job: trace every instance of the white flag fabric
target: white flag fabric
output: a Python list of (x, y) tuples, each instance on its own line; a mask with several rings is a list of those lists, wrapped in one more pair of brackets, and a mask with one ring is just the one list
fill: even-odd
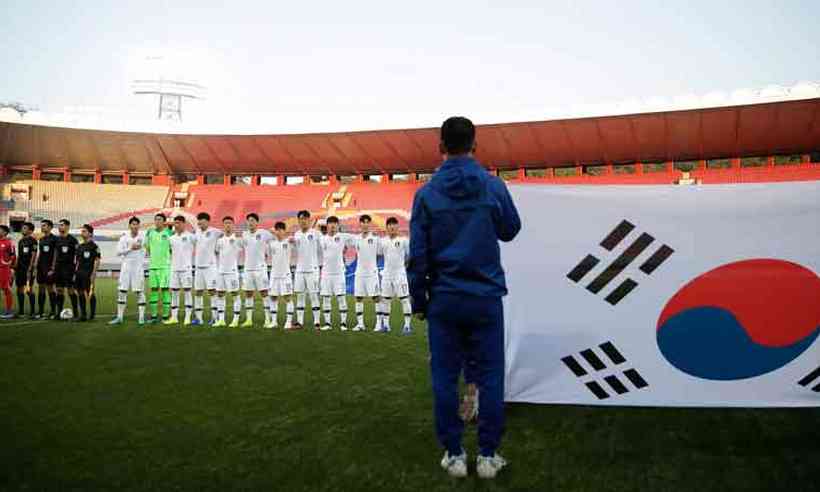
[(517, 402), (651, 406), (820, 406), (820, 213), (820, 182), (805, 182), (697, 186), (564, 186), (518, 185), (510, 188), (522, 218), (523, 229), (515, 241), (501, 248), (510, 293), (506, 299), (506, 400)]

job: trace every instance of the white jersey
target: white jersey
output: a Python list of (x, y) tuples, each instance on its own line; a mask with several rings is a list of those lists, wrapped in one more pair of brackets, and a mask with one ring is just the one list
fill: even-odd
[(217, 266), (220, 274), (227, 274), (238, 273), (239, 256), (242, 249), (242, 240), (232, 235), (228, 236), (225, 235), (216, 241)]
[[(145, 241), (145, 233), (139, 230), (135, 238), (129, 231), (122, 234), (117, 245), (117, 256), (121, 257), (123, 269), (128, 268), (142, 268), (145, 262), (146, 254), (144, 247)], [(131, 249), (135, 244), (139, 246), (138, 250)]]
[(295, 248), (287, 239), (280, 241), (275, 238), (268, 243), (268, 253), (271, 259), (271, 278), (279, 278), (290, 277), (291, 272), (290, 268), (291, 262), (291, 256)]
[(249, 231), (244, 232), (242, 239), (245, 252), (245, 256), (244, 271), (267, 271), (267, 265), (266, 260), (267, 244), (273, 239), (273, 235), (268, 231), (263, 229), (258, 229), (252, 233)]
[(409, 240), (405, 237), (396, 236), (395, 238), (385, 237), (381, 238), (380, 248), (380, 252), (384, 257), (384, 265), (383, 276), (389, 277), (406, 275), (406, 269), (405, 264), (406, 260), (409, 255)]
[(320, 241), (320, 246), (322, 254), (322, 275), (341, 275), (345, 274), (344, 255), (345, 247), (349, 246), (353, 243), (353, 238), (350, 234), (338, 233), (332, 236), (330, 235), (321, 236)]
[(191, 271), (193, 267), (193, 261), (194, 249), (196, 242), (195, 236), (189, 232), (185, 231), (181, 234), (174, 233), (169, 240), (171, 248), (171, 269), (176, 272)]
[(380, 238), (376, 237), (372, 233), (368, 233), (365, 237), (360, 234), (353, 237), (353, 244), (357, 252), (357, 264), (355, 274), (362, 277), (378, 276), (377, 257), (379, 250)]
[(197, 227), (195, 232), (196, 244), (195, 263), (196, 267), (207, 267), (216, 265), (215, 248), (216, 242), (223, 234), (223, 232), (213, 227), (210, 227), (203, 231)]
[(293, 238), (296, 249), (297, 258), (296, 271), (304, 273), (313, 272), (317, 271), (319, 266), (318, 256), (320, 232), (314, 229), (309, 229), (306, 233), (300, 230), (295, 233)]

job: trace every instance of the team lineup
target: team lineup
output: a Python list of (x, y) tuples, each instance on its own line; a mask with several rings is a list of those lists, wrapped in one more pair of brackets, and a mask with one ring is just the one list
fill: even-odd
[[(371, 232), (372, 220), (368, 215), (359, 216), (360, 232), (356, 234), (341, 233), (338, 217), (329, 216), (320, 230), (307, 210), (297, 213), (298, 229), (290, 235), (284, 222), (277, 222), (272, 230), (259, 228), (259, 215), (250, 212), (245, 218), (246, 229), (240, 232), (233, 217), (223, 217), (221, 229), (211, 226), (211, 217), (206, 213), (199, 213), (192, 232), (184, 216), (174, 216), (170, 228), (165, 214), (156, 214), (153, 227), (143, 232), (138, 217), (132, 217), (117, 244), (116, 253), (120, 260), (116, 315), (109, 323), (113, 325), (124, 324), (129, 292), (137, 297), (137, 324), (202, 325), (206, 324), (205, 297), (210, 299), (209, 325), (216, 327), (253, 327), (257, 293), (262, 300), (265, 328), (277, 328), (280, 302), (286, 307), (283, 330), (304, 328), (306, 304), (309, 296), (314, 330), (331, 331), (332, 303), (335, 296), (342, 331), (348, 331), (348, 317), (345, 251), (354, 250), (357, 258), (353, 293), (355, 298), (355, 320), (351, 331), (364, 331), (364, 300), (374, 301), (376, 314), (374, 332), (389, 332), (390, 307), (394, 299), (399, 299), (404, 319), (402, 334), (410, 334), (411, 308), (406, 270), (409, 240), (399, 235), (398, 220), (393, 216), (386, 221), (386, 235), (380, 236)], [(41, 238), (35, 240), (33, 223), (25, 223), (16, 249), (8, 236), (8, 227), (0, 226), (0, 284), (6, 295), (6, 313), (11, 318), (11, 281), (13, 276), (17, 288), (18, 316), (25, 316), (25, 300), (29, 301), (31, 319), (72, 319), (76, 321), (93, 320), (96, 313), (94, 287), (101, 256), (99, 247), (93, 240), (93, 227), (86, 224), (81, 227), (82, 243), (69, 233), (70, 224), (66, 219), (59, 221), (58, 235), (52, 234), (53, 224), (49, 219), (41, 221)], [(229, 295), (232, 299), (232, 318), (228, 324), (227, 316)], [(63, 309), (66, 294), (70, 298), (72, 310)], [(379, 273), (377, 259), (380, 255), (384, 258), (383, 270)], [(46, 297), (50, 304), (50, 315), (45, 314)]]

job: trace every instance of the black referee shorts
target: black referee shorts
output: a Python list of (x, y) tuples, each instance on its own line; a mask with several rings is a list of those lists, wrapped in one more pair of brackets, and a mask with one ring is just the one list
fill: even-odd
[(59, 266), (55, 274), (54, 282), (57, 288), (74, 288), (74, 281), (75, 273), (72, 268), (61, 268)]
[(90, 291), (91, 287), (91, 272), (77, 271), (74, 280), (74, 288), (79, 291), (85, 292)]

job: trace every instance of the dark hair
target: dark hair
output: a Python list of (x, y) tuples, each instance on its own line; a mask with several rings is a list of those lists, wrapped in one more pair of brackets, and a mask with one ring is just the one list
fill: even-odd
[(90, 224), (83, 224), (82, 229), (83, 229), (87, 230), (90, 235), (93, 235), (94, 229)]
[(167, 218), (165, 214), (161, 213), (157, 213), (154, 217), (154, 219), (159, 218), (160, 218), (164, 221), (168, 219)]
[(277, 230), (286, 230), (286, 225), (284, 222), (280, 221), (279, 221), (274, 224), (274, 229)]
[(475, 140), (475, 128), (472, 122), (468, 119), (464, 117), (450, 117), (442, 124), (441, 131), (441, 141), (442, 149), (448, 154), (457, 155), (471, 152), (473, 148)]
[(258, 223), (260, 219), (258, 215), (259, 214), (254, 213), (248, 213), (245, 220), (253, 218), (254, 219), (255, 219)]
[(327, 225), (321, 225), (319, 228), (321, 233), (324, 234), (328, 233), (327, 232)]
[(334, 216), (329, 216), (326, 221), (327, 224), (334, 223), (339, 223), (339, 221), (338, 217)]
[(61, 219), (59, 222), (60, 225), (64, 225), (69, 226), (71, 225), (69, 220), (67, 219)]
[(54, 227), (54, 223), (49, 219), (43, 219), (41, 222), (41, 224), (43, 224), (47, 225), (52, 228)]
[(197, 220), (205, 220), (210, 221), (211, 219), (210, 215), (208, 213), (204, 212), (201, 212), (196, 215)]
[(223, 216), (222, 222), (224, 222), (228, 220), (232, 221), (230, 222), (235, 222), (233, 217), (231, 216), (225, 216), (224, 218)]
[(182, 215), (178, 215), (174, 217), (174, 222), (181, 222), (185, 223), (186, 221), (185, 217)]
[(130, 225), (133, 223), (141, 224), (140, 223), (140, 219), (135, 216), (134, 216), (130, 218), (128, 222), (128, 225)]
[(33, 231), (35, 227), (33, 223), (31, 222), (24, 222), (22, 225), (23, 228), (27, 227), (32, 231)]
[(310, 218), (311, 216), (310, 212), (307, 210), (300, 210), (297, 214), (297, 218)]
[(397, 218), (395, 217), (389, 217), (386, 221), (386, 225), (390, 226), (388, 225), (394, 224), (398, 225), (399, 222)]
[(360, 223), (367, 222), (372, 222), (372, 220), (371, 216), (367, 214), (364, 214), (360, 216), (359, 221)]
[(4, 231), (7, 235), (8, 234), (10, 233), (10, 229), (7, 225), (3, 224), (0, 224), (0, 230)]

